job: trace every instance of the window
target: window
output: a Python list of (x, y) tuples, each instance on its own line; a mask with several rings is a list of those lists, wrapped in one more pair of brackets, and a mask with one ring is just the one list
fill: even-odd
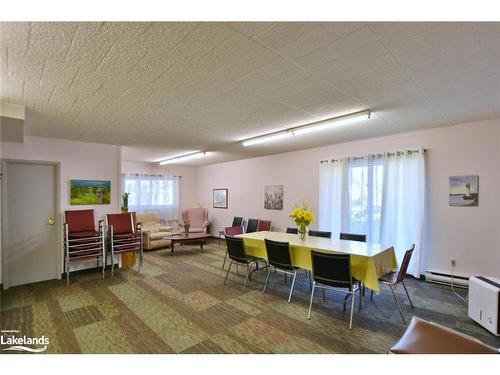
[(159, 212), (162, 219), (169, 220), (177, 220), (179, 217), (179, 178), (176, 176), (150, 175), (126, 174), (123, 179), (123, 191), (129, 193), (129, 211), (155, 211)]

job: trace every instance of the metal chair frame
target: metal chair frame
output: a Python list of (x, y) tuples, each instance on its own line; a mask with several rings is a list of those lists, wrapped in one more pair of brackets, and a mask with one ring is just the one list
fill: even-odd
[[(102, 277), (105, 277), (106, 258), (105, 249), (105, 228), (104, 221), (100, 220), (98, 223), (98, 236), (93, 236), (81, 238), (70, 238), (68, 223), (63, 223), (64, 233), (64, 255), (65, 259), (64, 261), (66, 277), (66, 284), (69, 285), (70, 274), (71, 270), (71, 261), (77, 261), (80, 263), (97, 262), (101, 261), (102, 267)], [(86, 254), (90, 251), (94, 251), (97, 253), (90, 254)], [(95, 245), (95, 247), (88, 248), (92, 245)], [(85, 243), (80, 243), (83, 241), (89, 241)], [(100, 250), (100, 254), (96, 252)], [(85, 259), (87, 258), (93, 258), (91, 259)]]
[(286, 275), (294, 276), (293, 277), (290, 292), (289, 291), (288, 303), (292, 302), (291, 301), (292, 295), (294, 289), (297, 273), (299, 269), (296, 269), (293, 271), (284, 270), (274, 266), (268, 265), (268, 269), (263, 291), (264, 294), (266, 291), (267, 286), (271, 271), (271, 267), (273, 268), (275, 272), (281, 273), (285, 275), (285, 284), (286, 282)]

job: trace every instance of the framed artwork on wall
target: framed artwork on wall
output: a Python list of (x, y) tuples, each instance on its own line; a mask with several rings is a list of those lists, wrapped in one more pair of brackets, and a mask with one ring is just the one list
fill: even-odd
[(220, 208), (227, 209), (228, 207), (228, 190), (227, 188), (224, 188), (220, 189), (213, 189), (213, 208)]
[(110, 204), (111, 200), (111, 181), (89, 180), (70, 180), (70, 205), (91, 205)]
[(264, 208), (272, 210), (283, 210), (283, 199), (284, 189), (283, 185), (265, 185), (264, 190)]
[(479, 192), (478, 185), (479, 175), (471, 175), (469, 176), (449, 176), (449, 206), (466, 206), (473, 207), (478, 206)]

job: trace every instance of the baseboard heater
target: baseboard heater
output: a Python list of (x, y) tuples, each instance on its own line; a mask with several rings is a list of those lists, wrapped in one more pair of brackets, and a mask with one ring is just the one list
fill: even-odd
[[(451, 285), (452, 277), (451, 279), (451, 274), (448, 274), (431, 271), (425, 271), (425, 281), (441, 284), (447, 285)], [(469, 283), (469, 279), (468, 277), (453, 275), (453, 285), (459, 287), (464, 288), (468, 288)]]

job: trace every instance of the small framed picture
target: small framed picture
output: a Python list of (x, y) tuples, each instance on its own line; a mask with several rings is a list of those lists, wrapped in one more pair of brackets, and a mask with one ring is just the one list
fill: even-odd
[(213, 208), (220, 208), (227, 209), (228, 207), (228, 191), (227, 187), (222, 189), (213, 189)]

